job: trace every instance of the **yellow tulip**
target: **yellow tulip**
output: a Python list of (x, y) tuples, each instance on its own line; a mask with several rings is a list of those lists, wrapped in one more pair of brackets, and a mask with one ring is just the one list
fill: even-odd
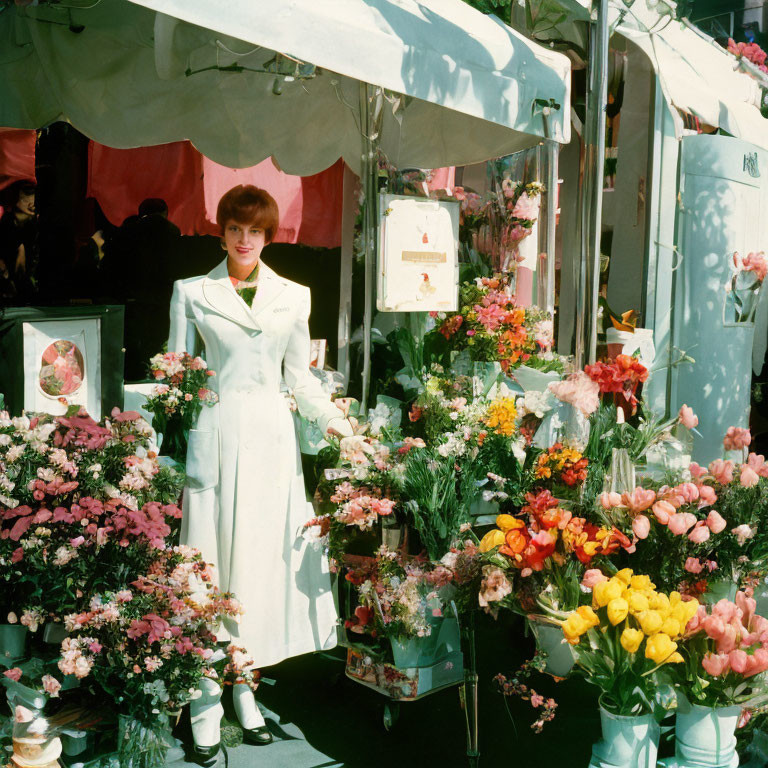
[(595, 541), (586, 541), (582, 546), (584, 553), (590, 557), (594, 557), (600, 547), (600, 543)]
[(629, 583), (633, 589), (642, 590), (650, 589), (651, 590), (655, 589), (655, 585), (651, 581), (649, 576), (645, 575), (633, 575)]
[(620, 637), (620, 643), (625, 650), (630, 653), (635, 653), (638, 649), (644, 638), (643, 633), (639, 630), (627, 627), (623, 631)]
[(669, 660), (677, 649), (677, 644), (666, 634), (660, 632), (649, 637), (646, 642), (645, 657), (650, 659), (657, 664), (661, 664)]
[(684, 659), (682, 655), (678, 652), (675, 652), (668, 658), (666, 663), (683, 663)]
[(668, 635), (673, 638), (681, 634), (681, 626), (679, 621), (670, 615), (669, 617), (664, 620), (660, 631)]
[(566, 639), (570, 644), (577, 644), (580, 638), (589, 628), (588, 624), (578, 613), (574, 612), (569, 615), (562, 625), (563, 632)]
[(699, 600), (693, 599), (688, 601), (683, 603), (686, 613), (686, 619), (685, 623), (681, 622), (681, 624), (683, 627), (695, 616), (700, 606)]
[(640, 592), (629, 590), (630, 593), (628, 598), (629, 608), (632, 613), (635, 614), (649, 609), (649, 602), (647, 597)]
[(494, 529), (485, 534), (479, 544), (479, 550), (481, 553), (485, 553), (505, 543), (505, 535), (503, 531), (496, 529)]
[(623, 621), (628, 616), (629, 606), (627, 601), (622, 598), (617, 598), (610, 601), (607, 606), (607, 612), (608, 618), (612, 625), (616, 625)]
[(637, 615), (637, 618), (643, 631), (647, 635), (653, 635), (661, 630), (663, 619), (658, 611), (648, 610)]
[(682, 598), (681, 594), (677, 591), (673, 591), (669, 593), (669, 599), (670, 605), (674, 608), (675, 605), (682, 602)]
[(598, 626), (600, 622), (599, 618), (592, 608), (588, 606), (580, 606), (577, 610), (578, 615), (586, 622), (591, 626)]
[(593, 606), (602, 607), (608, 604), (611, 600), (620, 598), (623, 591), (623, 585), (621, 581), (613, 578), (608, 581), (599, 583), (593, 587)]
[(649, 603), (650, 609), (659, 612), (663, 619), (670, 615), (671, 610), (670, 601), (666, 594), (662, 593), (653, 593), (649, 599)]
[(615, 577), (622, 581), (625, 585), (629, 585), (633, 577), (633, 570), (629, 568), (625, 568), (616, 573)]

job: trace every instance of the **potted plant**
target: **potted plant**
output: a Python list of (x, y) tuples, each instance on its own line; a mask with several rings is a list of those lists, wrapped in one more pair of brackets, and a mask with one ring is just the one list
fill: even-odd
[(603, 739), (593, 745), (591, 768), (653, 768), (656, 764), (659, 728), (654, 710), (654, 701), (658, 684), (657, 672), (666, 665), (681, 664), (684, 660), (678, 649), (680, 640), (687, 624), (699, 608), (697, 600), (683, 601), (679, 593), (665, 594), (657, 591), (647, 575), (635, 575), (631, 569), (624, 569), (617, 574), (594, 585), (592, 605), (582, 605), (561, 623), (565, 638), (574, 646), (577, 668), (587, 680), (601, 689), (600, 710)]
[(738, 591), (734, 602), (723, 599), (713, 605), (701, 606), (688, 624), (681, 650), (684, 660), (670, 673), (678, 694), (675, 733), (675, 758), (659, 763), (669, 768), (705, 765), (732, 767), (738, 765), (735, 730), (744, 707), (757, 708), (768, 702), (765, 673), (768, 669), (768, 619), (755, 614), (755, 601), (744, 592)]

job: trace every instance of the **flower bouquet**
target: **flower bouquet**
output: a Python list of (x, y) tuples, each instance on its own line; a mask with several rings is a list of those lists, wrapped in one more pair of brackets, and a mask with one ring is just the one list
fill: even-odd
[(440, 333), (448, 342), (453, 352), (466, 351), (472, 361), (483, 362), (498, 362), (505, 373), (523, 364), (542, 370), (563, 371), (563, 360), (552, 352), (554, 340), (552, 320), (548, 313), (536, 307), (517, 307), (510, 289), (508, 276), (500, 275), (490, 278), (484, 277), (460, 285), (459, 304), (460, 308), (457, 313), (433, 313), (439, 324), (430, 334)]
[(672, 678), (678, 693), (675, 736), (676, 758), (662, 763), (670, 768), (684, 768), (690, 765), (738, 765), (735, 731), (744, 707), (757, 708), (768, 702), (768, 686), (765, 673), (768, 669), (768, 619), (755, 614), (755, 601), (744, 592), (738, 592), (734, 602), (723, 599), (708, 608), (701, 606), (687, 625), (683, 651), (684, 661), (673, 670)]
[(211, 406), (218, 402), (218, 396), (208, 385), (208, 379), (216, 374), (207, 368), (205, 361), (199, 357), (193, 357), (186, 353), (168, 353), (155, 355), (150, 361), (150, 372), (152, 377), (161, 383), (156, 385), (152, 394), (147, 398), (146, 409), (153, 414), (152, 427), (164, 437), (160, 452), (183, 464), (185, 462), (189, 429), (193, 427), (203, 405)]
[(604, 739), (594, 745), (590, 766), (625, 766), (629, 768), (650, 768), (655, 765), (659, 730), (654, 714), (659, 671), (667, 664), (682, 664), (685, 660), (679, 650), (685, 627), (700, 607), (696, 600), (684, 601), (678, 592), (668, 594), (657, 591), (647, 575), (634, 575), (631, 569), (625, 569), (609, 579), (605, 578), (594, 584), (592, 606), (582, 605), (562, 622), (564, 637), (574, 646), (577, 666), (586, 679), (601, 689), (600, 704)]

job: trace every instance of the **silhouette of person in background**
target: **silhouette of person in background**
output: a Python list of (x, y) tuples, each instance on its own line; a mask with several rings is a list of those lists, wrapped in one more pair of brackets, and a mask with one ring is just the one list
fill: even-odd
[(140, 204), (137, 215), (128, 217), (104, 246), (102, 294), (125, 304), (125, 377), (128, 382), (146, 379), (149, 359), (161, 350), (168, 336), (169, 324), (167, 309), (172, 294), (174, 277), (171, 271), (174, 255), (180, 244), (180, 231), (168, 218), (168, 207), (164, 200), (150, 197)]
[(23, 304), (32, 302), (36, 292), (36, 273), (38, 264), (37, 243), (37, 216), (35, 206), (36, 185), (28, 181), (19, 181), (9, 186), (2, 194), (2, 201), (5, 211), (0, 219), (0, 304)]

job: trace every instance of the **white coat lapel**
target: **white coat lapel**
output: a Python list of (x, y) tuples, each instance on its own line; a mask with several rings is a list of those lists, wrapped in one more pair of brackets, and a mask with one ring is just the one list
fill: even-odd
[(203, 281), (202, 291), (205, 299), (209, 306), (217, 312), (240, 324), (250, 328), (260, 329), (255, 317), (249, 309), (246, 303), (237, 294), (229, 276), (225, 259), (210, 272)]
[(259, 272), (258, 283), (251, 311), (255, 319), (266, 309), (281, 295), (287, 286), (286, 281), (266, 265), (262, 262)]

